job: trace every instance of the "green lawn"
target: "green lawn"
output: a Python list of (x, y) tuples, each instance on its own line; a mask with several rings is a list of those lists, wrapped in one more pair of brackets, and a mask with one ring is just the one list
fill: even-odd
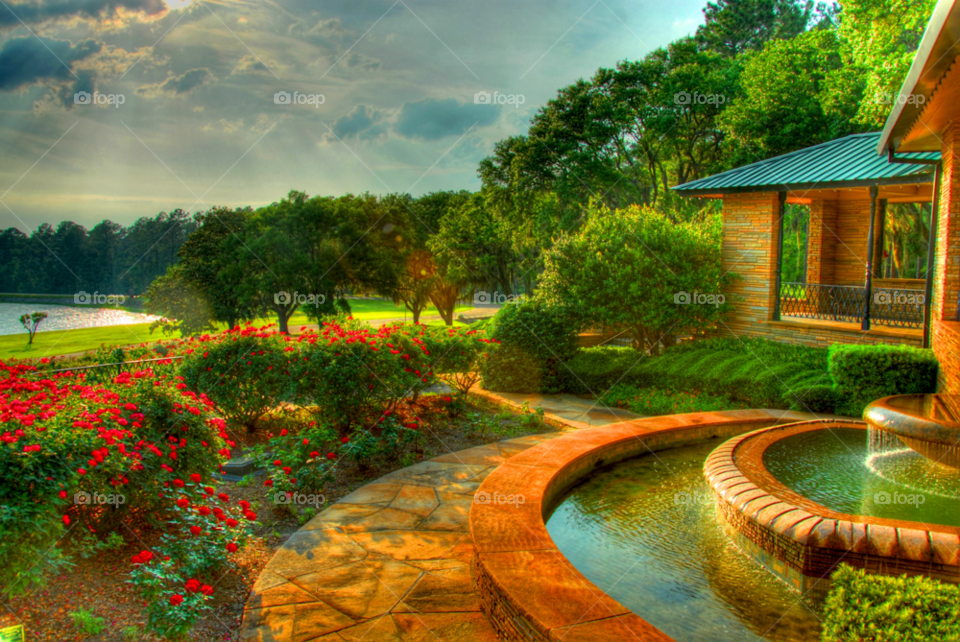
[[(94, 350), (102, 345), (121, 346), (174, 338), (163, 334), (159, 329), (150, 334), (150, 324), (135, 324), (61, 331), (37, 332), (32, 346), (28, 346), (26, 333), (0, 336), (0, 359), (34, 359)], [(404, 309), (389, 302), (375, 299), (351, 300), (354, 319), (366, 320), (403, 317)], [(300, 326), (312, 325), (304, 313), (298, 311), (291, 319), (290, 328), (293, 333), (299, 332)], [(443, 325), (442, 320), (428, 321), (428, 325)], [(423, 313), (437, 315), (435, 308), (431, 307)], [(472, 306), (461, 306), (456, 309), (457, 314)], [(275, 322), (276, 318), (268, 318), (261, 322)], [(455, 322), (458, 327), (464, 324)]]

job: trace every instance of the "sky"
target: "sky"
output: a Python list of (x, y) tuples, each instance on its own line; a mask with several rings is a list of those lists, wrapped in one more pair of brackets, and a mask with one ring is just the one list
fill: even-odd
[(40, 223), (70, 220), (90, 228), (105, 218), (123, 224), (177, 208), (193, 212), (218, 205), (259, 207), (281, 199), (293, 188), (314, 195), (403, 192), (417, 195), (438, 190), (480, 188), (476, 167), (498, 140), (525, 132), (532, 115), (561, 88), (625, 59), (635, 59), (695, 30), (702, 21), (702, 0), (329, 0), (0, 0), (0, 228), (35, 229)]

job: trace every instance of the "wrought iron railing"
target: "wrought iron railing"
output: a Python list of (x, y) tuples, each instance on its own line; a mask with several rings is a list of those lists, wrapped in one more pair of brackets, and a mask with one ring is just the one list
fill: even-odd
[(41, 370), (31, 373), (36, 376), (49, 377), (53, 375), (71, 373), (77, 374), (84, 373), (87, 381), (101, 383), (108, 382), (126, 370), (143, 370), (147, 368), (154, 370), (174, 370), (176, 361), (183, 359), (182, 355), (149, 359), (79, 366), (50, 370)]
[[(783, 283), (781, 288), (780, 305), (780, 317), (787, 317), (862, 323), (866, 310), (866, 291), (865, 287), (794, 283)], [(924, 305), (924, 294), (922, 290), (882, 287), (872, 288), (870, 311), (871, 323), (904, 328), (921, 328), (923, 323)]]

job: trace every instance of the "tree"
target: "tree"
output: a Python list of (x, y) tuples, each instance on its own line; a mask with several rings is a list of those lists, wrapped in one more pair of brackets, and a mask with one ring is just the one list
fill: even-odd
[(287, 333), (289, 318), (302, 306), (309, 318), (317, 320), (328, 314), (350, 310), (345, 298), (348, 293), (392, 290), (396, 274), (388, 255), (396, 251), (397, 236), (391, 232), (397, 225), (391, 218), (396, 209), (381, 210), (371, 195), (309, 198), (304, 192), (291, 191), (286, 199), (255, 211), (247, 226), (244, 239), (231, 238), (228, 243), (239, 267), (242, 260), (241, 298), (246, 305), (268, 309), (277, 314), (280, 332)]
[[(195, 217), (199, 227), (189, 235), (177, 252), (179, 260), (177, 274), (182, 283), (192, 294), (192, 298), (202, 303), (204, 311), (197, 310), (198, 315), (209, 314), (212, 319), (225, 323), (232, 328), (241, 320), (251, 319), (256, 316), (257, 309), (241, 298), (241, 284), (238, 271), (229, 269), (236, 263), (236, 258), (230, 250), (228, 240), (242, 238), (251, 214), (249, 208), (232, 210), (225, 207), (215, 207)], [(241, 245), (237, 252), (250, 253)]]
[(725, 143), (733, 165), (742, 165), (810, 146), (864, 130), (853, 122), (859, 98), (863, 91), (862, 78), (843, 63), (839, 41), (834, 31), (822, 30), (805, 33), (791, 40), (770, 42), (763, 51), (747, 56), (740, 82), (743, 93), (718, 118), (726, 135)]
[(672, 346), (678, 334), (704, 330), (715, 325), (729, 307), (722, 294), (722, 289), (736, 277), (722, 271), (720, 252), (721, 219), (715, 216), (705, 223), (675, 222), (655, 209), (633, 206), (613, 213), (596, 207), (589, 212), (589, 219), (579, 233), (563, 235), (545, 255), (545, 267), (537, 296), (546, 302), (582, 310), (589, 322), (631, 330), (634, 347), (658, 354), (660, 346)]
[(841, 3), (843, 8), (838, 33), (844, 52), (865, 74), (864, 101), (857, 101), (856, 122), (871, 128), (882, 127), (910, 67), (927, 23), (936, 4), (935, 0), (847, 0)]
[(696, 39), (701, 47), (727, 57), (734, 57), (748, 51), (760, 51), (768, 41), (775, 39), (787, 40), (805, 31), (810, 20), (813, 7), (813, 2), (799, 3), (794, 0), (719, 0), (708, 3), (704, 10), (705, 24), (698, 29)]
[(145, 310), (150, 314), (162, 317), (151, 325), (151, 331), (159, 327), (166, 335), (179, 331), (182, 337), (216, 329), (215, 316), (205, 295), (186, 274), (182, 265), (174, 265), (169, 268), (165, 274), (155, 279), (148, 287), (145, 293)]
[(23, 326), (28, 332), (29, 336), (28, 345), (31, 345), (38, 327), (43, 320), (47, 318), (48, 314), (45, 312), (35, 312), (31, 314), (25, 314), (20, 317), (20, 321)]

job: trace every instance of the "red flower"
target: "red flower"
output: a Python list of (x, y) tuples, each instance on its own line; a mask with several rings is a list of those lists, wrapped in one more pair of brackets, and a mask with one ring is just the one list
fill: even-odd
[(186, 591), (193, 593), (197, 592), (200, 588), (200, 584), (198, 580), (194, 579), (190, 579), (186, 582), (185, 587)]
[(63, 522), (65, 526), (69, 526), (70, 522), (70, 519), (68, 515), (63, 515)]
[(173, 594), (170, 599), (170, 604), (173, 606), (178, 606), (183, 603), (184, 599), (181, 595), (177, 594)]
[(344, 436), (341, 440), (342, 445), (343, 444), (345, 444), (349, 443), (349, 438), (348, 436)]
[(244, 517), (250, 521), (255, 521), (257, 517), (256, 514), (251, 511), (247, 511), (246, 513), (245, 511)]
[(178, 479), (174, 479), (172, 483), (178, 488), (182, 488), (184, 487), (184, 483), (182, 480)]
[(228, 552), (233, 553), (237, 552), (238, 548), (236, 544), (234, 543), (229, 543), (225, 546), (228, 551)]
[(61, 499), (66, 499), (67, 497), (67, 492), (65, 491), (60, 491), (59, 495)]
[(200, 592), (205, 595), (210, 596), (212, 595), (213, 591), (213, 587), (205, 584), (200, 588)]
[(329, 452), (327, 455), (328, 460), (332, 460), (336, 458), (336, 454), (332, 452)]
[(131, 562), (136, 565), (136, 564), (140, 564), (144, 562), (143, 561), (139, 555), (135, 555), (131, 557)]
[(153, 557), (153, 553), (145, 550), (140, 552), (139, 557), (145, 562), (151, 561)]
[(282, 461), (278, 459), (273, 462), (274, 466), (282, 466)]
[(309, 443), (309, 439), (305, 438), (304, 438), (302, 443), (304, 444), (302, 445), (308, 445)]
[(309, 454), (313, 458), (319, 457), (319, 452), (317, 451), (313, 451)]
[(190, 529), (191, 533), (195, 536), (197, 536), (201, 534), (202, 530), (199, 526), (190, 526)]
[(250, 508), (250, 504), (248, 501), (244, 500), (240, 500), (238, 503), (242, 509), (247, 510)]
[(202, 506), (198, 508), (198, 510), (199, 514), (204, 515), (204, 516), (209, 515), (211, 511), (210, 511), (209, 507), (205, 506)]
[(197, 473), (193, 473), (195, 474), (191, 474), (191, 481), (195, 482), (196, 483), (200, 483), (202, 479), (201, 475)]
[(268, 479), (264, 482), (264, 486), (268, 487), (272, 487), (274, 482), (273, 481)]
[(281, 436), (286, 436), (288, 433), (287, 428), (286, 430), (285, 428), (281, 430), (280, 435)]
[(225, 493), (221, 493), (217, 496), (221, 501), (225, 502), (229, 501), (229, 496)]
[(177, 504), (180, 508), (184, 508), (188, 507), (190, 503), (188, 499), (186, 497), (182, 497), (177, 500)]

